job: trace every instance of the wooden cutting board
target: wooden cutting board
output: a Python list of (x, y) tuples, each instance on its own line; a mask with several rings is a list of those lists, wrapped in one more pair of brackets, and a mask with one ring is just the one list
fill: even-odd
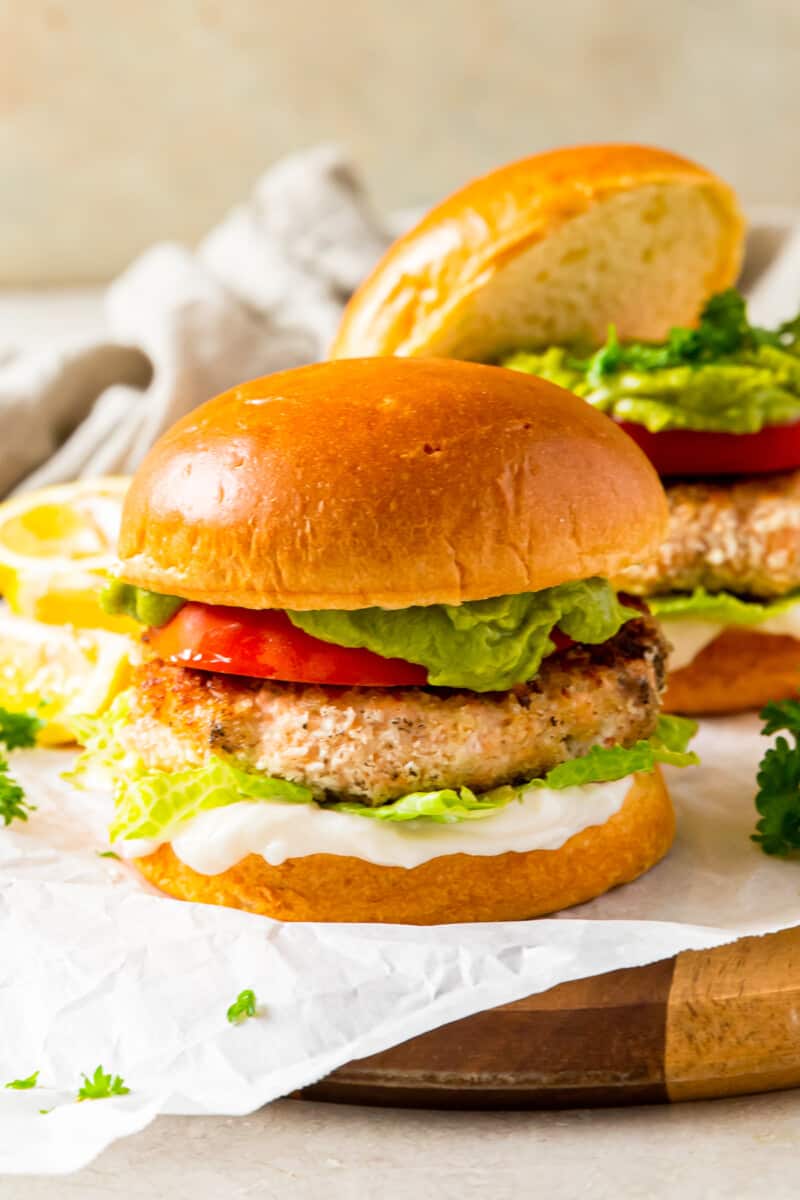
[(772, 1090), (800, 1085), (800, 932), (799, 928), (760, 938), (749, 938), (711, 951), (683, 953), (663, 962), (560, 985), (552, 990), (454, 1022), (368, 1058), (352, 1062), (302, 1093), (304, 1097), (366, 1104), (466, 1108), (546, 1108), (685, 1100)]

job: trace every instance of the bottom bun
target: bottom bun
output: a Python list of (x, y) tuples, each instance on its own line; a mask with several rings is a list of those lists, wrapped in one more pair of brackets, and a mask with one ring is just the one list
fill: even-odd
[(714, 639), (687, 666), (669, 674), (663, 709), (668, 712), (698, 715), (732, 713), (763, 707), (768, 701), (787, 699), (797, 695), (800, 685), (800, 641), (790, 636), (768, 634), (742, 628), (728, 628)]
[(674, 837), (674, 812), (659, 772), (634, 776), (621, 809), (602, 825), (590, 827), (573, 836), (559, 849), (485, 856), (458, 854), (438, 857), (411, 869), (381, 866), (358, 858), (323, 854), (291, 859), (276, 867), (253, 854), (219, 875), (203, 876), (181, 862), (168, 844), (135, 862), (146, 878), (161, 890), (181, 899), (234, 907), (281, 920), (426, 924), (513, 920), (540, 916), (587, 901), (644, 873), (667, 853)]

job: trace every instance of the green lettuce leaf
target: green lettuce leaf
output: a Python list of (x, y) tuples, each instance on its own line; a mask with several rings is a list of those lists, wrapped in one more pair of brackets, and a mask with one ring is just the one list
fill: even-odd
[(593, 747), (584, 756), (559, 764), (540, 780), (533, 781), (529, 786), (557, 789), (620, 779), (634, 773), (652, 771), (658, 763), (682, 767), (696, 764), (699, 760), (696, 754), (688, 750), (688, 745), (697, 730), (697, 723), (685, 718), (661, 715), (655, 732), (648, 740), (640, 740), (630, 747)]
[(202, 812), (225, 806), (240, 800), (277, 801), (284, 803), (308, 803), (312, 801), (311, 790), (298, 784), (242, 770), (223, 759), (215, 757), (203, 766), (170, 773), (148, 771), (118, 778), (115, 793), (115, 814), (109, 830), (112, 842), (118, 838), (147, 839), (161, 837), (165, 829), (174, 828)]
[(710, 593), (699, 587), (693, 593), (673, 593), (648, 597), (647, 602), (652, 613), (660, 618), (678, 619), (682, 618), (703, 620), (726, 625), (756, 625), (788, 610), (800, 602), (800, 590), (774, 600), (755, 600), (745, 599), (725, 591)]
[[(82, 786), (93, 786), (102, 780), (112, 784), (116, 809), (110, 831), (112, 840), (131, 839), (170, 840), (183, 823), (200, 813), (243, 801), (299, 804), (315, 803), (310, 788), (246, 771), (216, 756), (202, 766), (171, 773), (149, 770), (121, 744), (118, 734), (128, 718), (128, 699), (120, 695), (105, 715), (83, 722), (84, 752), (69, 779)], [(685, 767), (699, 761), (687, 748), (697, 724), (682, 718), (661, 716), (654, 736), (629, 747), (593, 747), (585, 756), (557, 766), (543, 778), (477, 795), (466, 787), (413, 793), (376, 807), (344, 801), (323, 805), (326, 809), (374, 820), (397, 822), (424, 820), (445, 823), (485, 818), (523, 796), (530, 787), (559, 789), (620, 779), (636, 772), (651, 772), (659, 762)]]
[(288, 612), (293, 624), (321, 640), (348, 647), (366, 648), (386, 658), (399, 658), (427, 667), (430, 685), (468, 689), (477, 692), (504, 690), (535, 677), (543, 658), (555, 648), (550, 635), (555, 626), (577, 642), (601, 643), (613, 636), (626, 621), (641, 614), (621, 604), (607, 580), (594, 578), (518, 595), (497, 597), (455, 606), (445, 605), (419, 606), (398, 610), (371, 608), (349, 611)]
[(328, 809), (348, 814), (371, 818), (380, 821), (401, 822), (423, 818), (439, 823), (450, 823), (487, 817), (506, 805), (514, 797), (514, 789), (504, 789), (511, 794), (489, 793), (477, 797), (469, 788), (463, 787), (459, 789), (444, 789), (428, 792), (411, 793), (394, 801), (373, 807), (351, 802), (338, 802), (324, 805)]
[(663, 343), (620, 343), (612, 326), (606, 344), (589, 357), (570, 347), (552, 347), (540, 352), (516, 352), (501, 361), (506, 367), (542, 377), (567, 388), (616, 419), (641, 424), (651, 432), (675, 429), (740, 433), (754, 433), (769, 425), (789, 424), (800, 420), (800, 317), (769, 331), (749, 325), (743, 299), (732, 289), (711, 298), (696, 329), (674, 328)]
[(303, 785), (244, 770), (227, 760), (214, 756), (204, 765), (173, 772), (148, 770), (136, 754), (126, 749), (120, 735), (129, 719), (129, 695), (123, 692), (100, 717), (84, 717), (73, 722), (73, 731), (85, 748), (72, 771), (65, 773), (65, 778), (81, 788), (110, 783), (114, 792), (115, 810), (109, 833), (111, 840), (163, 838), (164, 833), (203, 812), (242, 800), (294, 803), (310, 803), (313, 799), (311, 790)]

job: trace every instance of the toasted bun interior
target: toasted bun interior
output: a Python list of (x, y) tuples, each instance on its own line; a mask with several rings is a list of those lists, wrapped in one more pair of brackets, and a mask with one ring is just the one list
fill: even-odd
[(674, 836), (674, 813), (660, 773), (635, 775), (621, 810), (602, 825), (590, 827), (572, 837), (560, 849), (482, 857), (462, 854), (440, 857), (412, 869), (379, 866), (355, 857), (312, 855), (272, 866), (259, 856), (250, 855), (234, 867), (216, 876), (203, 876), (181, 862), (168, 844), (136, 862), (141, 872), (154, 885), (176, 898), (233, 907), (283, 920), (433, 924), (524, 919), (558, 911), (593, 898), (644, 873), (668, 852)]
[(437, 206), (410, 232), (393, 245), (349, 303), (330, 354), (339, 358), (368, 355), (443, 356), (489, 362), (508, 350), (578, 340), (601, 345), (612, 322), (621, 339), (661, 339), (673, 325), (693, 325), (707, 297), (735, 282), (741, 261), (744, 225), (733, 191), (704, 168), (666, 151), (638, 145), (612, 144), (566, 148), (526, 158), (476, 179)]
[(133, 480), (124, 507), (120, 544), (123, 578), (144, 588), (209, 603), (257, 608), (346, 609), (452, 603), (532, 590), (595, 575), (610, 576), (653, 553), (665, 529), (666, 503), (655, 471), (633, 442), (608, 419), (566, 391), (538, 379), (495, 367), (431, 360), (374, 359), (320, 364), (251, 381), (205, 404), (184, 418), (156, 443)]
[(723, 632), (701, 650), (694, 660), (685, 667), (670, 673), (663, 705), (665, 711), (693, 715), (732, 713), (761, 708), (769, 701), (795, 698), (800, 690), (800, 641), (790, 636), (767, 634), (750, 629), (732, 627)]

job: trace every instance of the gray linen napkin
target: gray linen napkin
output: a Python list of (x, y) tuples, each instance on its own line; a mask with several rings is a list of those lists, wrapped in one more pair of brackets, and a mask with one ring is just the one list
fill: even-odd
[[(411, 214), (382, 221), (371, 211), (355, 170), (338, 148), (323, 146), (288, 156), (264, 174), (247, 202), (233, 209), (194, 251), (176, 244), (160, 244), (143, 253), (108, 289), (105, 306), (108, 340), (95, 345), (54, 345), (43, 351), (0, 354), (0, 493), (99, 474), (132, 472), (158, 434), (199, 403), (244, 379), (323, 358), (345, 301)], [(742, 283), (751, 296), (752, 318), (768, 323), (796, 312), (800, 298), (800, 228), (795, 228), (796, 213), (770, 208), (754, 215)]]
[(285, 158), (262, 176), (249, 200), (230, 212), (193, 252), (178, 244), (160, 244), (143, 253), (108, 289), (105, 306), (108, 341), (98, 345), (57, 345), (43, 352), (12, 354), (0, 359), (0, 495), (15, 486), (29, 488), (97, 474), (128, 473), (136, 468), (150, 444), (174, 421), (206, 399), (247, 378), (317, 360), (325, 354), (347, 298), (392, 239), (393, 232), (371, 213), (356, 174), (337, 148), (323, 146)]

